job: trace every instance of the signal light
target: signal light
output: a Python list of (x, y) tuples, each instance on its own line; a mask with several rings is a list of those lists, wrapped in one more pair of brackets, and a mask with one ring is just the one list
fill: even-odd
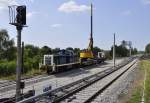
[(18, 6), (16, 9), (17, 13), (16, 18), (17, 23), (20, 25), (26, 25), (26, 6)]

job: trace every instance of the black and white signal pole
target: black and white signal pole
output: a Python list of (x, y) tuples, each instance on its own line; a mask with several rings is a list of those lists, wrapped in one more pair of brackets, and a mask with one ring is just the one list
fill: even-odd
[(114, 32), (114, 36), (113, 49), (113, 66), (115, 69), (115, 34)]

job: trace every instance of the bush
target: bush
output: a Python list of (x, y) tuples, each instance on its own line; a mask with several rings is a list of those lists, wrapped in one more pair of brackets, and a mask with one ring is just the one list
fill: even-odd
[(39, 62), (40, 60), (38, 56), (37, 57), (31, 58), (27, 58), (24, 63), (24, 73), (28, 73), (27, 72), (32, 70), (33, 69), (39, 69)]
[(6, 76), (11, 75), (16, 73), (16, 62), (14, 61), (9, 61), (11, 62), (6, 61), (8, 62), (4, 61), (6, 62), (2, 61), (0, 63), (0, 75), (2, 76)]
[[(12, 75), (16, 74), (16, 61), (12, 61), (2, 60), (0, 62), (0, 77), (12, 76)], [(24, 65), (23, 74), (27, 73), (33, 70), (33, 69), (36, 70), (40, 68), (38, 66), (39, 62), (38, 58), (35, 58), (31, 59), (33, 58), (28, 58), (24, 63)]]
[[(4, 61), (0, 61), (0, 77), (6, 76), (10, 76), (15, 74), (16, 72), (16, 61), (12, 61), (2, 60)], [(23, 72), (24, 74), (33, 70), (34, 69), (38, 69), (39, 67), (38, 66), (39, 60), (36, 58), (30, 59), (32, 58), (28, 58), (24, 63), (24, 68)]]

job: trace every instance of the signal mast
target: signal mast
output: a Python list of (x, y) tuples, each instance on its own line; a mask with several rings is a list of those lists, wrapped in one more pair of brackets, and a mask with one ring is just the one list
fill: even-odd
[(12, 6), (8, 6), (9, 8), (9, 24), (16, 26), (17, 34), (17, 60), (16, 75), (16, 102), (21, 100), (21, 89), (25, 88), (24, 87), (24, 82), (21, 82), (21, 76), (22, 60), (21, 45), (21, 34), (23, 27), (27, 27), (26, 24), (26, 7), (25, 5), (19, 6), (14, 5)]

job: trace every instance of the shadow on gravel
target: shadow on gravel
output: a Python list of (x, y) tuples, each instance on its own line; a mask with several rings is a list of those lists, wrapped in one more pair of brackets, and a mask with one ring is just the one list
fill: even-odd
[[(73, 77), (85, 74), (89, 73), (88, 69), (89, 70), (97, 67), (105, 68), (103, 67), (107, 67), (106, 65), (110, 64), (106, 62), (103, 63), (95, 65), (93, 65), (81, 68), (77, 68), (63, 72), (58, 73), (56, 74), (52, 74), (56, 77)], [(107, 66), (109, 67), (111, 66)]]
[(76, 69), (75, 69), (68, 71), (56, 74), (53, 75), (56, 77), (74, 77), (80, 75), (89, 73), (89, 71), (82, 68), (78, 68)]

